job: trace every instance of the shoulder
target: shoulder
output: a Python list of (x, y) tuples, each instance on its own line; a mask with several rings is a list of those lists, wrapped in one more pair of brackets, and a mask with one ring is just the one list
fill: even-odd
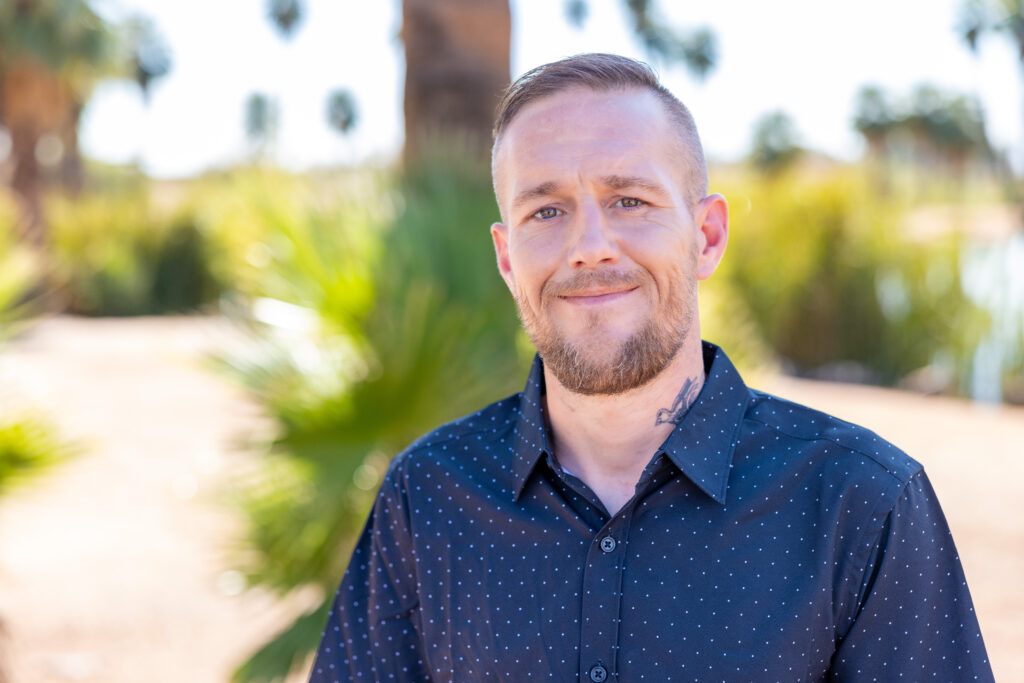
[(857, 472), (885, 480), (901, 490), (923, 467), (899, 448), (870, 430), (823, 412), (761, 391), (750, 390), (751, 397), (744, 419), (750, 429), (770, 432), (775, 443), (788, 452), (819, 455), (825, 464), (832, 464), (854, 476)]

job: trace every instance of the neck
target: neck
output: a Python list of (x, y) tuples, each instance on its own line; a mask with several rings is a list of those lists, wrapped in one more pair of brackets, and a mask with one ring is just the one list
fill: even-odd
[(678, 424), (704, 384), (703, 358), (699, 335), (689, 336), (672, 361), (656, 378), (641, 387), (616, 395), (584, 395), (570, 392), (545, 368), (547, 414), (551, 424), (554, 450), (560, 463), (580, 478), (598, 495), (610, 514), (615, 514), (632, 496), (640, 475), (658, 447)]

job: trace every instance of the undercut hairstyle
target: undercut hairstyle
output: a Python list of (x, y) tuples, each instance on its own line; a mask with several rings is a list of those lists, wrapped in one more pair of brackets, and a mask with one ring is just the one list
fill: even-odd
[(583, 87), (596, 92), (623, 91), (642, 89), (652, 92), (663, 105), (679, 137), (679, 149), (686, 167), (684, 175), (687, 184), (685, 195), (692, 208), (707, 195), (708, 185), (706, 162), (694, 119), (685, 105), (660, 83), (656, 74), (647, 64), (627, 57), (604, 53), (590, 53), (577, 55), (536, 67), (520, 76), (506, 90), (498, 106), (493, 131), (492, 167), (503, 133), (523, 107), (534, 101), (577, 87)]

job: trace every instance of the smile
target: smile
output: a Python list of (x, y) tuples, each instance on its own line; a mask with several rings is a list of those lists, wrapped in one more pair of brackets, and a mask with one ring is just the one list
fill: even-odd
[(561, 299), (572, 304), (581, 305), (595, 305), (613, 302), (623, 298), (639, 287), (632, 287), (628, 289), (613, 290), (609, 289), (586, 291), (560, 296)]

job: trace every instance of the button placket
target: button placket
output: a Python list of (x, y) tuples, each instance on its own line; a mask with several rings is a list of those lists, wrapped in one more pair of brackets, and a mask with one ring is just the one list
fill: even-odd
[(595, 537), (591, 544), (583, 577), (580, 653), (580, 680), (601, 682), (614, 678), (616, 669), (616, 655), (619, 645), (619, 626), (621, 615), (621, 595), (623, 580), (625, 542), (631, 520), (631, 510), (627, 509), (614, 517)]

